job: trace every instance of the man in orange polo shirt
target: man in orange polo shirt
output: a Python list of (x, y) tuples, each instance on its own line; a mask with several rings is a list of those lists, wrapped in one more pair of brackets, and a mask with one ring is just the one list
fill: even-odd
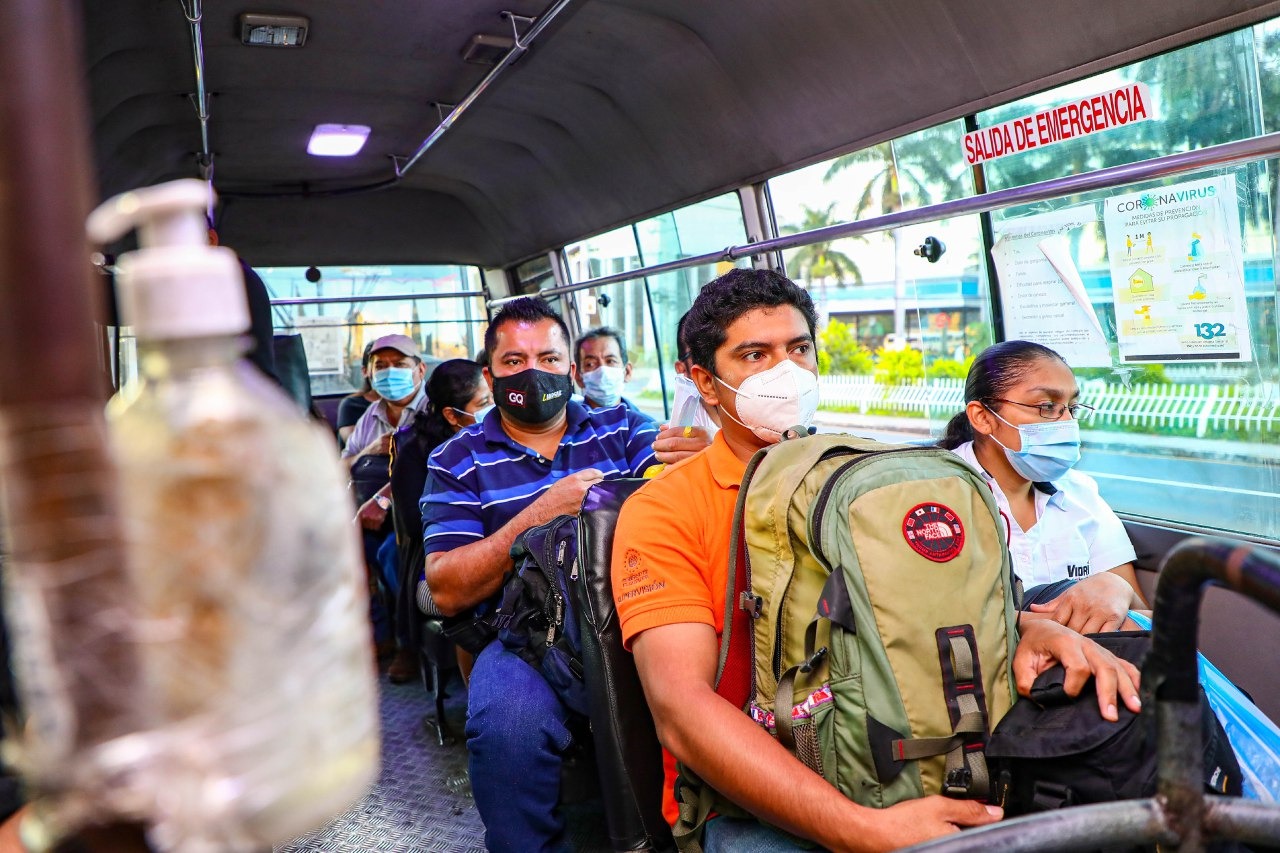
[[(723, 428), (708, 449), (665, 470), (624, 504), (615, 537), (613, 588), (625, 643), (632, 651), (664, 749), (667, 771), (663, 813), (673, 825), (677, 814), (672, 792), (677, 758), (718, 791), (760, 819), (833, 850), (887, 851), (1000, 818), (1001, 810), (974, 802), (932, 796), (876, 811), (854, 803), (796, 759), (714, 687), (723, 624), (731, 526), (740, 481), (754, 452), (779, 440), (784, 429), (811, 420), (816, 404), (815, 312), (809, 294), (776, 272), (738, 269), (706, 285), (685, 321), (694, 366), (691, 374), (705, 403), (719, 411)], [(1027, 692), (1036, 674), (1061, 660), (1077, 690), (1091, 672), (1097, 675), (1100, 707), (1113, 720), (1117, 689), (1130, 709), (1138, 710), (1136, 670), (1070, 630), (1048, 620), (1027, 624), (1013, 665), (1020, 691)], [(785, 836), (756, 821), (718, 817), (708, 823), (703, 850), (800, 850)], [(730, 662), (726, 669), (727, 684), (745, 702), (749, 689), (749, 662)]]

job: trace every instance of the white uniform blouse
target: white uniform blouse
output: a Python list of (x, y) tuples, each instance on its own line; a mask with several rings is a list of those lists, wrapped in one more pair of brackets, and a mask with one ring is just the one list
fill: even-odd
[(1134, 561), (1136, 554), (1122, 523), (1099, 494), (1096, 482), (1086, 474), (1073, 470), (1051, 484), (1040, 484), (1035, 489), (1035, 503), (1037, 522), (1029, 532), (1019, 526), (999, 485), (982, 467), (974, 454), (972, 441), (952, 450), (979, 473), (992, 489), (998, 507), (1007, 521), (1011, 556), (1015, 572), (1027, 588), (1068, 578), (1079, 579)]

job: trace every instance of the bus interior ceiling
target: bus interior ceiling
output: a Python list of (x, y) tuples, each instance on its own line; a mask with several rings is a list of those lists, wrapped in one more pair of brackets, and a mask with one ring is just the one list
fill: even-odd
[[(411, 4), (351, 3), (335, 0), (257, 7), (217, 0), (118, 0), (82, 3), (100, 197), (200, 172), (201, 128), (194, 105), (195, 63), (186, 12), (200, 12), (213, 182), (224, 202), (217, 221), (223, 241), (257, 265), (449, 263), (504, 267), (582, 237), (820, 160), (1273, 16), (1280, 11), (1277, 0), (1138, 0), (1118, 10), (1109, 0), (1081, 0), (1064, 21), (1059, 5), (1001, 0), (981, 4), (928, 0), (829, 2), (630, 0), (423, 0)], [(556, 12), (539, 37), (401, 179), (392, 158), (407, 158), (493, 67), (463, 60), (474, 35), (511, 38), (548, 10)], [(238, 19), (243, 12), (293, 12), (309, 19), (308, 35), (301, 48), (242, 45)], [(362, 152), (351, 158), (312, 158), (305, 153), (311, 128), (322, 123), (361, 124), (373, 129)]]

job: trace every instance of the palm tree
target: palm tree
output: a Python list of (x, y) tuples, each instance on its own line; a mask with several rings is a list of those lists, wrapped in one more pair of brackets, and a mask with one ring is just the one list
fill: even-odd
[[(824, 177), (828, 181), (840, 172), (857, 164), (872, 164), (877, 168), (866, 185), (855, 207), (854, 218), (899, 212), (908, 204), (927, 205), (938, 199), (955, 198), (965, 194), (967, 173), (962, 166), (952, 166), (959, 161), (954, 153), (960, 150), (959, 124), (950, 123), (838, 157), (832, 163)], [(900, 340), (905, 336), (905, 312), (906, 308), (902, 229), (890, 230), (894, 245), (894, 331)]]
[[(856, 262), (849, 256), (832, 248), (832, 240), (807, 245), (796, 249), (788, 262), (788, 267), (793, 268), (797, 277), (805, 279), (807, 289), (814, 293), (814, 282), (821, 284), (817, 292), (819, 313), (825, 322), (829, 278), (835, 278), (837, 287), (845, 287), (847, 277), (860, 286), (863, 281), (863, 275)], [(831, 203), (823, 211), (804, 206), (802, 222), (798, 225), (783, 226), (780, 230), (787, 235), (808, 231), (833, 225), (838, 221), (834, 213), (835, 204)]]
[[(855, 261), (847, 255), (833, 249), (831, 240), (807, 245), (796, 250), (791, 259), (799, 276), (805, 280), (811, 288), (816, 280), (825, 285), (825, 279), (835, 277), (838, 288), (845, 286), (847, 278), (852, 278), (855, 284), (863, 283), (863, 276)], [(834, 214), (835, 202), (822, 211), (804, 206), (802, 224), (785, 226), (781, 229), (784, 234), (801, 233), (829, 226), (838, 223)]]

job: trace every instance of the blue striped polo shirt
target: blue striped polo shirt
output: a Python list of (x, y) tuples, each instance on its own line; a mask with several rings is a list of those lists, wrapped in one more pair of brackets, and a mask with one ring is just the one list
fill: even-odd
[(599, 469), (607, 480), (639, 476), (656, 461), (652, 447), (658, 432), (653, 421), (621, 404), (606, 408), (590, 409), (571, 399), (566, 408), (568, 426), (553, 460), (545, 458), (509, 437), (503, 429), (499, 410), (490, 411), (482, 423), (465, 427), (431, 454), (428, 461), (428, 479), (420, 505), (423, 519), (425, 553), (446, 552), (490, 536), (563, 477), (588, 468)]

